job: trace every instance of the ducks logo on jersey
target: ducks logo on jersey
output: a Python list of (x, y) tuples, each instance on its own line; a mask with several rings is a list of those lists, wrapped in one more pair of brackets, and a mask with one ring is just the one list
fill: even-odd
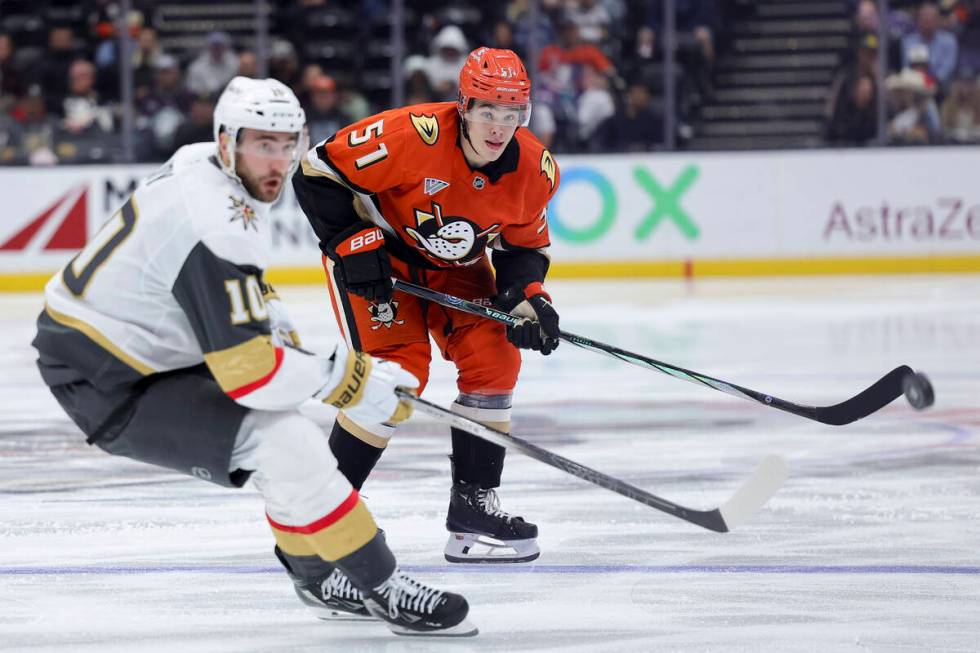
[(399, 301), (391, 301), (386, 303), (370, 304), (369, 309), (372, 315), (371, 320), (374, 324), (370, 328), (376, 331), (382, 327), (389, 329), (394, 325), (400, 325), (404, 324), (404, 320), (398, 320), (397, 318)]
[(430, 257), (459, 266), (471, 265), (482, 256), (489, 242), (498, 235), (497, 230), (501, 224), (494, 224), (484, 230), (477, 224), (463, 217), (457, 216), (443, 216), (441, 206), (433, 201), (431, 212), (418, 209), (414, 211), (417, 228), (404, 227), (405, 231), (415, 240), (418, 248)]

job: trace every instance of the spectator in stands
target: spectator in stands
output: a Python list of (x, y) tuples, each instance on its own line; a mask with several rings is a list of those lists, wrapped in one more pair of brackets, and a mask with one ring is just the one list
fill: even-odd
[(856, 30), (859, 34), (866, 32), (878, 32), (880, 21), (880, 17), (875, 0), (860, 0), (857, 6), (854, 19)]
[(546, 46), (540, 51), (538, 65), (539, 74), (536, 83), (536, 102), (546, 105), (550, 111), (555, 127), (555, 147), (567, 151), (576, 148), (579, 142), (579, 134), (577, 114), (577, 104), (583, 71), (590, 70), (611, 78), (617, 73), (612, 63), (596, 45), (581, 42), (578, 26), (573, 22), (567, 21), (562, 24), (558, 43)]
[(836, 74), (830, 89), (825, 106), (826, 127), (825, 134), (828, 141), (836, 145), (865, 145), (877, 136), (877, 87), (879, 38), (877, 32), (866, 31), (859, 34), (856, 57), (845, 64)]
[(969, 0), (966, 7), (967, 11), (961, 22), (959, 32), (959, 65), (969, 67), (975, 70), (980, 70), (980, 0)]
[(43, 91), (46, 104), (47, 112), (51, 114), (59, 114), (63, 108), (63, 104), (68, 88), (68, 68), (77, 57), (76, 37), (74, 31), (69, 26), (55, 26), (49, 32), (47, 51), (40, 67), (38, 78)]
[(406, 101), (407, 105), (435, 102), (435, 96), (426, 73), (426, 58), (420, 55), (414, 55), (406, 58), (404, 69)]
[(919, 43), (910, 47), (907, 53), (907, 67), (921, 72), (929, 78), (934, 84), (938, 81), (932, 74), (930, 68), (930, 54), (929, 49), (925, 44)]
[[(95, 32), (100, 41), (95, 49), (94, 62), (100, 73), (107, 72), (118, 74), (119, 58), (119, 41), (114, 22), (98, 23)], [(141, 36), (144, 24), (144, 17), (141, 11), (133, 10), (127, 15), (127, 32), (125, 37), (129, 42), (135, 65), (138, 57), (137, 53), (141, 50), (144, 45), (152, 49), (148, 56), (153, 57), (152, 48), (159, 48), (155, 32), (150, 28), (153, 38), (149, 41), (144, 39), (142, 43), (136, 39)]]
[(557, 123), (553, 112), (549, 104), (542, 102), (534, 102), (532, 105), (532, 114), (530, 119), (529, 128), (533, 134), (537, 137), (546, 148), (553, 149), (557, 128)]
[(55, 134), (58, 128), (58, 120), (48, 114), (43, 89), (37, 84), (32, 84), (10, 114), (16, 124), (11, 126), (9, 145), (13, 149), (12, 162), (25, 163), (32, 165), (53, 165), (59, 161), (54, 152)]
[(7, 112), (24, 92), (24, 80), (21, 72), (14, 62), (14, 43), (9, 34), (0, 33), (0, 113)]
[(431, 54), (426, 60), (425, 71), (437, 99), (447, 101), (456, 99), (459, 75), (469, 51), (467, 41), (461, 29), (454, 25), (447, 25), (438, 32), (431, 45)]
[(140, 127), (149, 131), (152, 151), (155, 157), (159, 159), (165, 158), (175, 149), (173, 145), (176, 132), (185, 121), (192, 104), (193, 96), (183, 88), (179, 64), (175, 57), (164, 54), (156, 58), (154, 66), (155, 70), (154, 83), (150, 91), (143, 99), (138, 101)]
[(151, 90), (154, 84), (157, 68), (157, 61), (166, 54), (159, 42), (156, 29), (144, 26), (140, 30), (137, 40), (137, 46), (133, 56), (134, 85), (137, 98), (144, 96)]
[(523, 57), (529, 50), (532, 40), (538, 49), (556, 42), (557, 38), (556, 26), (560, 24), (561, 7), (553, 8), (549, 12), (547, 7), (539, 7), (539, 11), (535, 14), (536, 20), (532, 21), (527, 0), (512, 2), (507, 11), (507, 18), (512, 26), (516, 52)]
[(966, 66), (960, 66), (957, 76), (952, 85), (951, 91), (942, 106), (941, 115), (942, 128), (946, 140), (958, 143), (975, 143), (980, 142), (980, 88), (978, 84), (977, 73), (973, 68)]
[(256, 54), (250, 50), (244, 50), (239, 53), (238, 75), (250, 78), (258, 78), (258, 60)]
[(664, 142), (663, 133), (663, 118), (653, 111), (650, 91), (646, 84), (634, 82), (629, 86), (625, 103), (615, 116), (605, 122), (597, 132), (599, 142), (603, 145), (605, 150), (614, 151), (639, 152), (651, 151)]
[(62, 126), (72, 136), (93, 135), (93, 132), (110, 133), (114, 124), (111, 110), (102, 104), (100, 96), (95, 89), (96, 81), (96, 67), (90, 60), (78, 59), (70, 65), (68, 73), (68, 93), (64, 99), (62, 114), (64, 118)]
[[(713, 64), (715, 58), (714, 33), (717, 13), (714, 0), (675, 0), (676, 20), (675, 27), (678, 39), (677, 44), (683, 56), (686, 50), (691, 50), (700, 55), (701, 62), (709, 66)], [(663, 0), (645, 0), (646, 10), (646, 24), (654, 30), (658, 39), (662, 38), (663, 24)]]
[(280, 81), (295, 91), (301, 90), (301, 72), (296, 51), (292, 44), (284, 39), (273, 39), (269, 54), (269, 76)]
[(213, 95), (220, 91), (238, 73), (238, 58), (231, 49), (231, 37), (227, 32), (215, 31), (208, 35), (205, 48), (191, 64), (188, 69), (186, 87), (196, 95)]
[(958, 51), (958, 45), (955, 37), (950, 32), (939, 29), (940, 16), (938, 7), (934, 3), (926, 2), (920, 6), (917, 15), (916, 30), (904, 38), (902, 42), (903, 60), (903, 68), (910, 65), (909, 54), (916, 45), (924, 45), (928, 48), (929, 56), (929, 70), (932, 75), (939, 83), (944, 85), (951, 80), (957, 63)]
[[(717, 13), (714, 0), (676, 0), (676, 20), (677, 58), (696, 87), (699, 101), (713, 93), (713, 87), (711, 77), (715, 59), (714, 31), (717, 20)], [(646, 10), (645, 24), (654, 32), (652, 48), (659, 48), (657, 44), (663, 37), (663, 0), (645, 0)]]
[(173, 149), (178, 149), (184, 145), (206, 141), (213, 140), (213, 121), (214, 103), (210, 95), (198, 95), (193, 100), (191, 106), (189, 120), (181, 124), (174, 136)]
[(603, 144), (594, 139), (595, 132), (604, 122), (615, 114), (615, 102), (609, 90), (609, 80), (607, 76), (600, 73), (593, 68), (585, 68), (582, 73), (582, 80), (583, 92), (579, 95), (577, 103), (577, 116), (579, 147), (585, 151), (601, 151)]
[(826, 130), (826, 139), (834, 145), (857, 146), (866, 145), (877, 137), (878, 123), (878, 115), (876, 99), (876, 82), (874, 77), (865, 74), (861, 74), (842, 85), (836, 99)]
[(309, 106), (312, 86), (314, 81), (325, 74), (322, 66), (317, 63), (309, 63), (304, 66), (300, 75), (300, 80), (298, 86), (293, 90), (304, 109)]
[(580, 36), (584, 42), (601, 46), (609, 34), (610, 25), (612, 18), (607, 8), (597, 0), (579, 0), (573, 3), (567, 12), (567, 17), (578, 26)]
[[(506, 20), (498, 20), (494, 25), (490, 36), (486, 42), (489, 47), (500, 49), (508, 49), (518, 51), (518, 47), (514, 37), (513, 26)], [(518, 52), (519, 56), (522, 53)]]
[(889, 76), (886, 83), (893, 116), (888, 127), (890, 143), (903, 145), (926, 144), (938, 143), (941, 138), (941, 127), (939, 113), (934, 101), (935, 85), (920, 71), (905, 69), (901, 73)]
[(311, 82), (310, 104), (306, 109), (307, 124), (312, 142), (318, 142), (331, 136), (342, 127), (354, 122), (338, 105), (338, 97), (336, 84), (333, 78), (327, 75), (320, 75)]

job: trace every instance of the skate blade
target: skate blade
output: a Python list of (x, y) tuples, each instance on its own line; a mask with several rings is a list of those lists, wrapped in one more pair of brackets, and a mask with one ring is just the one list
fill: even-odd
[(380, 620), (371, 615), (364, 615), (334, 610), (314, 610), (313, 612), (317, 619), (324, 621), (357, 622), (373, 622)]
[(482, 535), (470, 533), (450, 533), (444, 554), (446, 561), (454, 563), (471, 563), (482, 564), (513, 563), (528, 562), (536, 559), (541, 555), (535, 538), (516, 540), (500, 540)]
[(389, 623), (388, 627), (394, 634), (409, 637), (469, 637), (476, 636), (479, 632), (478, 628), (466, 619), (465, 619), (458, 624), (448, 628), (436, 630), (414, 630), (398, 625)]

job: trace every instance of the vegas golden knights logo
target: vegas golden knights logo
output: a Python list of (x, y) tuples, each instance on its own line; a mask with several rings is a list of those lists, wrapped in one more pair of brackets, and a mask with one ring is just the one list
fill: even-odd
[(433, 114), (421, 114), (423, 115), (410, 114), (410, 118), (412, 123), (423, 142), (430, 146), (434, 145), (438, 139), (439, 135), (439, 125), (437, 120)]

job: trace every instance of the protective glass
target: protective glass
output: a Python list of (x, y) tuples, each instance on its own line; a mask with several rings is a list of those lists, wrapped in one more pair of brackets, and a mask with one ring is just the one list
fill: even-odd
[(530, 115), (530, 103), (523, 105), (506, 105), (477, 101), (465, 114), (465, 119), (476, 123), (488, 124), (508, 128), (514, 128), (527, 125)]

